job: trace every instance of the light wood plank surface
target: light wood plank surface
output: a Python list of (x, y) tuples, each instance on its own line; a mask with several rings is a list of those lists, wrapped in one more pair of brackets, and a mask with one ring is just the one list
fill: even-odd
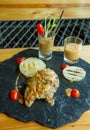
[(30, 20), (43, 19), (44, 17), (44, 16), (48, 15), (52, 16), (50, 15), (55, 15), (60, 16), (61, 11), (63, 10), (65, 11), (63, 17), (63, 18), (67, 19), (68, 18), (90, 18), (90, 0), (67, 0), (69, 1), (63, 0), (38, 0), (40, 1), (35, 0), (31, 1), (33, 0), (18, 0), (20, 1), (12, 0), (0, 0), (0, 20)]
[[(11, 57), (21, 51), (26, 49), (28, 48), (14, 48), (10, 49), (0, 49), (0, 61), (2, 61)], [(90, 63), (90, 45), (85, 45), (83, 46), (82, 47), (81, 58), (85, 60), (86, 62)], [(61, 47), (54, 47), (54, 51), (63, 51), (64, 50), (63, 46), (59, 46)], [(33, 48), (36, 49), (38, 48)]]
[(40, 1), (35, 0), (31, 1), (33, 0), (18, 0), (20, 1), (12, 0), (0, 0), (0, 3), (3, 4), (25, 4), (23, 5), (28, 4), (77, 4), (78, 5), (82, 3), (83, 4), (89, 4), (90, 2), (89, 0), (67, 0), (69, 1), (65, 0), (38, 0)]
[[(7, 115), (0, 113), (0, 130), (53, 130), (53, 129), (45, 127), (35, 122), (33, 122), (25, 123), (9, 117)], [(90, 110), (88, 111), (87, 111), (83, 114), (82, 115), (78, 121), (71, 123), (56, 129), (54, 130), (90, 130)], [(26, 48), (17, 48), (19, 49), (15, 48), (17, 49), (13, 48), (15, 49), (0, 49), (0, 62), (5, 60), (6, 59), (10, 58), (14, 55), (18, 53), (23, 50), (28, 49)], [(83, 58), (86, 62), (90, 63), (90, 45), (87, 45), (83, 46), (81, 56), (82, 60)], [(55, 47), (54, 50), (57, 51), (63, 51), (63, 47)]]

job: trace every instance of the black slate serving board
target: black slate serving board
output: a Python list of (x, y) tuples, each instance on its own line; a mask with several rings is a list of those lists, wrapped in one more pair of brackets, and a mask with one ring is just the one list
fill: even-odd
[[(16, 63), (17, 58), (22, 56), (29, 57), (36, 57), (38, 56), (38, 52), (37, 50), (33, 50), (27, 49), (29, 50), (25, 50), (19, 53), (10, 59), (6, 60), (1, 63), (0, 64), (0, 112), (5, 113), (10, 116), (19, 120), (26, 122), (32, 121), (36, 121), (41, 124), (48, 127), (55, 128), (62, 126), (68, 123), (76, 121), (78, 119), (79, 119), (83, 112), (90, 109), (90, 64), (87, 63), (81, 59), (79, 61), (76, 65), (85, 69), (86, 72), (86, 76), (82, 81), (78, 82), (71, 83), (64, 78), (60, 69), (60, 67), (63, 63), (63, 52), (53, 52), (53, 55), (52, 60), (48, 61), (45, 62), (47, 66), (47, 68), (51, 68), (52, 69), (58, 74), (60, 81), (60, 86), (57, 91), (55, 95), (55, 105), (52, 107), (46, 102), (43, 100), (36, 100), (33, 105), (29, 108), (27, 108), (23, 103), (23, 105), (18, 102), (19, 101), (14, 101), (10, 100), (9, 96), (9, 92), (13, 89), (15, 88), (15, 81), (17, 76), (19, 72), (18, 66)], [(70, 88), (75, 88), (79, 89), (81, 95), (79, 98), (75, 99), (71, 97), (66, 97), (65, 93), (65, 89), (69, 87)], [(24, 92), (26, 81), (25, 79), (22, 75), (19, 80), (18, 85), (22, 85), (23, 86), (21, 92), (21, 93), (25, 93)]]

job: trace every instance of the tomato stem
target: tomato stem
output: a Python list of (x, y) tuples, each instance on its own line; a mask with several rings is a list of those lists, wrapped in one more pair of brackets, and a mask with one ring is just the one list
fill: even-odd
[(20, 72), (17, 76), (15, 84), (15, 88), (17, 86), (19, 78), (20, 78), (21, 74)]

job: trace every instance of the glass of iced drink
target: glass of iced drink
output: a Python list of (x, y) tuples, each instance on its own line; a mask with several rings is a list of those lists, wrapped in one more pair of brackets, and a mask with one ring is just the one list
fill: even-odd
[(64, 61), (69, 64), (74, 64), (78, 62), (80, 57), (80, 55), (82, 44), (82, 40), (78, 37), (71, 36), (66, 38), (65, 37), (64, 44)]
[(50, 60), (52, 57), (53, 48), (54, 44), (54, 37), (52, 36), (45, 37), (45, 35), (39, 35), (39, 58), (43, 60)]

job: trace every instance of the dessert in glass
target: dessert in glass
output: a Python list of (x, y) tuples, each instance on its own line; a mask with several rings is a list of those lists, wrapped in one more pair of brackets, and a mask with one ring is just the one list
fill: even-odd
[(50, 60), (52, 57), (53, 48), (54, 44), (54, 37), (53, 36), (49, 37), (44, 37), (46, 36), (39, 35), (39, 58), (43, 60)]
[(57, 16), (53, 16), (50, 18), (49, 19), (47, 15), (45, 18), (45, 22), (44, 27), (42, 24), (38, 23), (36, 27), (37, 27), (38, 36), (39, 46), (39, 58), (43, 60), (50, 60), (52, 57), (53, 48), (54, 44), (54, 40), (56, 33), (57, 30), (59, 26), (62, 16), (64, 12), (64, 9), (61, 13), (59, 20)]
[(80, 57), (81, 49), (82, 45), (82, 41), (79, 37), (71, 36), (66, 38), (65, 37), (64, 44), (64, 61), (69, 64), (74, 64), (78, 62)]

